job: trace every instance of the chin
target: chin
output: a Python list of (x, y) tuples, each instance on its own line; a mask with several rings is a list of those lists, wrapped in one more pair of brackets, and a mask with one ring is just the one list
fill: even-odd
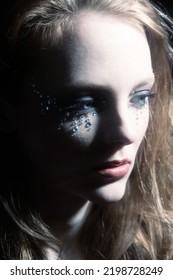
[(92, 191), (92, 193), (88, 194), (88, 199), (93, 202), (98, 203), (111, 203), (120, 201), (123, 197), (125, 193), (126, 189), (126, 183), (128, 182), (122, 182), (118, 181), (104, 186), (102, 186)]

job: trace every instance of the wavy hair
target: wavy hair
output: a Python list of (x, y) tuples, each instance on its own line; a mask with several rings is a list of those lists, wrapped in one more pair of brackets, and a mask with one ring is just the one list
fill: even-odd
[[(150, 108), (150, 119), (148, 129), (138, 152), (134, 168), (127, 185), (126, 193), (121, 201), (108, 205), (94, 205), (92, 210), (81, 230), (79, 240), (85, 259), (173, 259), (173, 142), (171, 121), (169, 112), (172, 84), (171, 69), (173, 52), (170, 43), (172, 24), (170, 17), (156, 5), (147, 0), (27, 0), (19, 1), (15, 0), (8, 5), (8, 12), (4, 11), (5, 16), (1, 30), (2, 36), (0, 69), (2, 80), (2, 86), (8, 74), (9, 84), (4, 84), (1, 96), (6, 98), (12, 103), (20, 102), (21, 96), (17, 95), (17, 88), (19, 93), (21, 81), (33, 65), (34, 58), (42, 48), (47, 48), (56, 41), (59, 45), (66, 30), (73, 28), (77, 16), (83, 11), (91, 11), (118, 16), (128, 17), (144, 28), (150, 48), (153, 68), (156, 80), (153, 89), (157, 96)], [(25, 206), (25, 196), (20, 194), (17, 187), (12, 186), (16, 182), (25, 185), (24, 181), (18, 182), (15, 169), (11, 181), (6, 173), (6, 182), (2, 187), (0, 192), (1, 200), (1, 211), (0, 252), (2, 259), (47, 259), (46, 248), (51, 248), (57, 252), (61, 259), (61, 243), (54, 237), (49, 229), (41, 220), (38, 213), (34, 213)], [(13, 149), (17, 149), (14, 143), (6, 160), (7, 155), (4, 151), (5, 168), (10, 171), (9, 160), (14, 154)], [(11, 143), (6, 135), (3, 144), (3, 148)]]

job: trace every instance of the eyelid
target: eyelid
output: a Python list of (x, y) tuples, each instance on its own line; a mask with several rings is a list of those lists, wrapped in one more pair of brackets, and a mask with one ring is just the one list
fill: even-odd
[(148, 88), (145, 89), (135, 90), (130, 93), (129, 97), (132, 97), (138, 94), (140, 95), (141, 93), (141, 95), (145, 93), (151, 94), (152, 93), (152, 89), (146, 89)]

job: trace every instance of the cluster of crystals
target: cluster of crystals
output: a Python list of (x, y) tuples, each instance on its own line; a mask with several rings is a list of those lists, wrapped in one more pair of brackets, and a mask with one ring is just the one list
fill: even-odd
[(44, 95), (40, 93), (41, 92), (37, 90), (36, 87), (35, 83), (33, 81), (32, 86), (34, 94), (36, 94), (39, 98), (40, 99), (41, 113), (44, 114), (49, 111), (52, 109), (50, 108), (56, 108), (58, 111), (57, 102), (56, 104), (56, 99), (55, 97), (51, 97), (48, 95)]
[[(71, 131), (72, 135), (75, 135), (78, 131), (81, 126), (83, 126), (88, 130), (86, 131), (90, 131), (92, 124), (88, 115), (89, 114), (82, 114), (84, 115), (77, 116), (73, 116), (71, 122)], [(61, 131), (64, 127), (65, 122), (67, 121), (66, 116), (69, 118), (70, 117), (70, 113), (65, 111), (64, 116), (61, 120), (60, 124), (58, 124), (57, 129), (57, 130)], [(91, 115), (96, 116), (96, 112), (95, 112)]]
[[(57, 126), (57, 130), (59, 131), (63, 130), (64, 127), (67, 122), (71, 121), (71, 131), (72, 135), (75, 135), (78, 131), (80, 127), (84, 125), (84, 127), (88, 130), (86, 131), (90, 131), (92, 124), (88, 115), (89, 114), (85, 114), (78, 116), (76, 112), (76, 116), (73, 115), (75, 114), (68, 111), (66, 111), (57, 105), (57, 102), (55, 97), (52, 97), (48, 95), (45, 95), (41, 94), (39, 90), (37, 90), (35, 82), (33, 80), (32, 86), (33, 92), (38, 96), (40, 101), (41, 111), (42, 114), (46, 114), (48, 112), (52, 109), (56, 110), (57, 113), (61, 115), (61, 119), (58, 124)], [(96, 116), (96, 112), (95, 111), (92, 115), (92, 116)]]

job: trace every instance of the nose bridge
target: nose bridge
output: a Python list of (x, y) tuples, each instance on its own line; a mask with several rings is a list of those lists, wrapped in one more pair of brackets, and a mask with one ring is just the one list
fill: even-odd
[(130, 118), (130, 114), (128, 114), (128, 107), (127, 109), (125, 105), (119, 104), (117, 101), (116, 104), (112, 105), (112, 109), (108, 112), (104, 119), (104, 125), (106, 128), (104, 134), (104, 138), (105, 142), (110, 143), (116, 142), (123, 145), (128, 145), (132, 143), (133, 142), (134, 128)]

